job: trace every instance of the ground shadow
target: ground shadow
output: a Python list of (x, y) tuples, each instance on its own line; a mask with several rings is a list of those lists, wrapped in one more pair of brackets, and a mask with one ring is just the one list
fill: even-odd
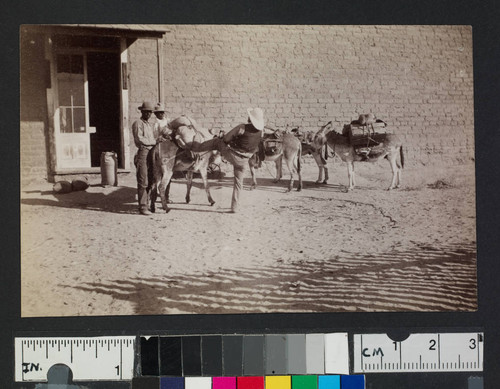
[(277, 258), (274, 265), (261, 267), (227, 268), (203, 274), (185, 274), (144, 278), (135, 278), (105, 282), (89, 282), (78, 286), (62, 285), (92, 293), (98, 293), (132, 303), (135, 314), (144, 315), (152, 314), (185, 313), (209, 314), (217, 313), (306, 312), (385, 311), (471, 311), (477, 309), (476, 251), (475, 244), (441, 247), (417, 246), (412, 250), (360, 255), (343, 252), (327, 260), (305, 260), (287, 261)]
[[(22, 198), (20, 203), (24, 205), (43, 206), (47, 206), (98, 211), (128, 214), (137, 213), (136, 192), (136, 188), (128, 187), (120, 187), (108, 193), (101, 192), (77, 191), (64, 194), (58, 194), (52, 191), (39, 191), (41, 198)], [(31, 191), (28, 193), (35, 193), (38, 191)]]

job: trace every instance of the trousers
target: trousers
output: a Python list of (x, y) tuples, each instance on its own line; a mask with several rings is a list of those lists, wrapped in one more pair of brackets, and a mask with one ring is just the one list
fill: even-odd
[(233, 190), (231, 204), (231, 212), (235, 213), (238, 211), (240, 203), (239, 201), (240, 193), (243, 187), (244, 178), (248, 168), (248, 162), (249, 158), (238, 154), (234, 151), (220, 138), (215, 138), (202, 143), (194, 142), (193, 141), (192, 150), (196, 152), (201, 152), (214, 150), (218, 150), (224, 158), (227, 161), (233, 165), (234, 178), (233, 181)]
[(148, 207), (150, 191), (154, 180), (153, 173), (153, 148), (148, 148), (142, 145), (137, 152), (136, 161), (136, 167), (137, 189), (139, 209), (147, 209)]

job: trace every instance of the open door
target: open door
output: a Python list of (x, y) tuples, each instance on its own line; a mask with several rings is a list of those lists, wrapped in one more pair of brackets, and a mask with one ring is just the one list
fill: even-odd
[(87, 58), (87, 66), (89, 97), (89, 112), (90, 126), (96, 129), (90, 136), (91, 162), (92, 167), (96, 167), (100, 165), (100, 157), (103, 152), (116, 152), (118, 156), (118, 160), (119, 166), (122, 166), (122, 160), (120, 130), (121, 129), (120, 116), (120, 54), (111, 52), (92, 52), (88, 51), (86, 56)]

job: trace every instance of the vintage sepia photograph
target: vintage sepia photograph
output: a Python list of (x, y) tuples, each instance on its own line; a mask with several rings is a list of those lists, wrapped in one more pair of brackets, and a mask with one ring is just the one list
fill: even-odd
[(474, 130), (473, 27), (465, 25), (216, 25), (62, 24), (20, 26), (20, 153), (21, 317), (207, 314), (354, 312), (468, 312), (477, 310), (476, 190)]

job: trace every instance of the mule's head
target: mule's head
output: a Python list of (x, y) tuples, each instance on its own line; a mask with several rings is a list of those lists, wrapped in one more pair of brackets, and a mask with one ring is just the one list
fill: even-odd
[(225, 136), (225, 131), (223, 130), (212, 129), (214, 128), (207, 130), (209, 135), (208, 139), (209, 138), (223, 138), (224, 134)]
[(323, 126), (313, 135), (312, 136), (311, 146), (313, 150), (318, 151), (326, 144), (327, 140), (326, 135), (328, 131), (332, 126), (332, 122), (330, 121)]

